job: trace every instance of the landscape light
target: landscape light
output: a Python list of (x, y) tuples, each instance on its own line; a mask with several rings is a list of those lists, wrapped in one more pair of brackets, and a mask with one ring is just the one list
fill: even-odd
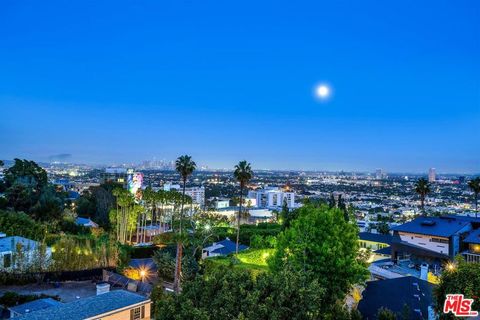
[(456, 265), (454, 263), (450, 262), (448, 264), (447, 262), (446, 269), (449, 271), (454, 271), (456, 269)]

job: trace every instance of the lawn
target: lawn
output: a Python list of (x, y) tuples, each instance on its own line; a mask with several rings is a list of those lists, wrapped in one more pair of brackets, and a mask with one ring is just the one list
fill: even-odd
[(274, 249), (248, 249), (236, 255), (237, 254), (231, 255), (233, 256), (209, 258), (208, 260), (215, 265), (222, 265), (227, 266), (232, 265), (236, 268), (242, 269), (246, 269), (252, 271), (268, 271), (267, 259), (274, 253)]

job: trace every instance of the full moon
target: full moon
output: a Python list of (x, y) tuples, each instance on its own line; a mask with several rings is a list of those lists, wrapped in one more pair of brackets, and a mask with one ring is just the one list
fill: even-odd
[(321, 84), (323, 85), (319, 85), (316, 89), (316, 94), (318, 97), (323, 99), (328, 97), (330, 94), (330, 89), (327, 85)]

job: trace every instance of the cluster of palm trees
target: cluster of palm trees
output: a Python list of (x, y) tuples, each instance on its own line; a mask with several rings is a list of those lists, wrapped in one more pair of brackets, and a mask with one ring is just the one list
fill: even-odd
[[(136, 243), (147, 243), (147, 225), (159, 227), (163, 230), (167, 229), (166, 221), (173, 221), (183, 199), (182, 194), (174, 190), (170, 191), (166, 191), (162, 190), (154, 191), (151, 187), (147, 187), (142, 193), (142, 201), (136, 201), (134, 196), (127, 190), (122, 188), (116, 188), (111, 192), (116, 198), (117, 208), (111, 212), (110, 217), (111, 222), (115, 225), (115, 232), (117, 241), (123, 244), (128, 243), (132, 243), (134, 232), (136, 229)], [(185, 196), (185, 203), (191, 203), (191, 197)]]
[[(191, 156), (183, 155), (178, 158), (175, 164), (176, 170), (180, 175), (182, 182), (182, 191), (179, 228), (177, 234), (177, 245), (175, 266), (174, 283), (173, 285), (174, 291), (178, 293), (181, 289), (181, 271), (183, 250), (184, 232), (184, 226), (183, 222), (184, 218), (184, 204), (186, 203), (185, 194), (186, 184), (188, 177), (192, 175), (196, 168), (196, 163), (192, 160)], [(248, 183), (253, 177), (253, 172), (251, 168), (251, 164), (244, 160), (239, 162), (235, 167), (234, 176), (240, 185), (240, 204), (237, 216), (237, 221), (236, 225), (237, 229), (236, 248), (236, 253), (238, 253), (239, 242), (240, 222), (243, 206), (243, 195)]]
[[(431, 192), (430, 184), (428, 180), (424, 178), (420, 178), (415, 184), (415, 192), (420, 196), (421, 206), (421, 210), (425, 215), (425, 206), (424, 208), (426, 196)], [(473, 193), (474, 197), (475, 211), (475, 215), (477, 218), (478, 210), (478, 197), (480, 193), (480, 177), (476, 177), (468, 182), (469, 187)]]

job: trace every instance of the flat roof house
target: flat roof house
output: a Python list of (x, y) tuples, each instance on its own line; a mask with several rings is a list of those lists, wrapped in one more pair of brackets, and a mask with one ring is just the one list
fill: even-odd
[(440, 265), (446, 260), (454, 259), (455, 256), (461, 252), (462, 242), (462, 238), (473, 230), (473, 226), (478, 222), (471, 219), (459, 216), (442, 216), (440, 217), (420, 217), (401, 225), (392, 228), (394, 233), (392, 243), (392, 260), (397, 261), (407, 259), (417, 262), (425, 262)]
[(28, 313), (38, 311), (63, 304), (58, 301), (51, 298), (44, 298), (36, 300), (8, 308), (10, 312), (10, 318), (16, 318), (24, 315)]
[(115, 290), (99, 295), (86, 298), (31, 312), (17, 318), (19, 320), (111, 320), (150, 320), (151, 300), (141, 295), (123, 290)]

